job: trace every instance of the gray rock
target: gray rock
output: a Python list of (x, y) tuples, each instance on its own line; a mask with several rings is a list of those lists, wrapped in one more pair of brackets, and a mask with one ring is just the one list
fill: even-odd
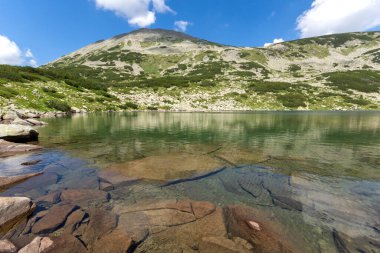
[(36, 140), (38, 137), (38, 132), (32, 128), (28, 126), (9, 124), (11, 125), (0, 124), (0, 139), (3, 139), (7, 141), (21, 141)]
[(18, 125), (29, 126), (33, 126), (33, 124), (23, 119), (17, 118), (11, 122), (13, 123), (12, 124)]
[(30, 118), (29, 118), (24, 121), (26, 121), (31, 124), (37, 126), (41, 126), (48, 125), (46, 124), (48, 123), (44, 122)]
[(10, 228), (17, 222), (23, 218), (27, 216), (33, 211), (35, 207), (30, 199), (25, 197), (0, 197), (0, 231), (6, 231)]

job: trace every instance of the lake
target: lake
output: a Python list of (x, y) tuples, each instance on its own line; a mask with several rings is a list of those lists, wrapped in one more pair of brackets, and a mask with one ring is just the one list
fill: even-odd
[[(16, 171), (38, 171), (59, 165), (66, 170), (53, 184), (45, 183), (34, 188), (20, 187), (11, 188), (1, 195), (27, 195), (36, 198), (58, 188), (76, 188), (87, 184), (92, 186), (94, 173), (109, 173), (130, 179), (129, 183), (111, 191), (114, 206), (127, 206), (139, 200), (176, 198), (211, 202), (220, 207), (231, 205), (242, 205), (255, 208), (257, 219), (265, 225), (275, 223), (278, 228), (278, 236), (293, 242), (306, 252), (345, 252), (352, 249), (362, 252), (379, 252), (380, 241), (380, 112), (279, 112), (183, 113), (148, 112), (131, 112), (127, 113), (106, 113), (75, 115), (71, 117), (45, 119), (50, 125), (40, 129), (39, 145), (46, 147), (44, 151), (22, 156), (4, 158), (0, 166), (0, 175), (11, 175)], [(19, 165), (23, 160), (42, 159), (40, 164), (26, 168)]]

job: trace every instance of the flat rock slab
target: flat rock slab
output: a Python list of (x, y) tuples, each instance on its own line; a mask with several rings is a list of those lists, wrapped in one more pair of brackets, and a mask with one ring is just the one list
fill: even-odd
[(48, 234), (53, 232), (59, 228), (65, 223), (68, 216), (74, 211), (79, 208), (78, 206), (70, 204), (63, 204), (61, 205), (57, 205), (52, 207), (47, 214), (35, 223), (32, 228), (32, 233), (37, 234)]
[(109, 197), (109, 193), (100, 190), (84, 189), (69, 189), (62, 191), (62, 192), (60, 197), (62, 201), (66, 201), (68, 202), (77, 204), (83, 207), (84, 207), (91, 204), (101, 204), (108, 201), (110, 196)]
[(30, 214), (35, 208), (32, 202), (29, 198), (21, 197), (0, 197), (0, 234), (7, 231), (12, 226), (16, 223)]
[(106, 170), (116, 172), (128, 178), (146, 179), (153, 180), (159, 180), (163, 181), (189, 177), (201, 173), (212, 171), (225, 165), (224, 161), (205, 155), (198, 155), (179, 153), (174, 153), (172, 154), (168, 154), (157, 156), (152, 156), (136, 160), (122, 164), (116, 164), (111, 166)]
[(133, 244), (133, 242), (129, 235), (123, 231), (117, 230), (115, 230), (110, 233), (105, 235), (95, 242), (93, 249), (93, 252), (112, 253), (123, 253), (128, 252), (128, 251), (131, 247)]
[(0, 139), (3, 139), (7, 141), (23, 141), (34, 140), (38, 139), (38, 137), (39, 133), (31, 127), (27, 126), (11, 124), (7, 125), (3, 124), (0, 124)]
[(4, 140), (0, 139), (0, 156), (9, 155), (26, 152), (41, 150), (42, 148), (41, 146), (25, 144), (21, 144), (9, 142)]
[(0, 190), (3, 190), (7, 188), (11, 187), (11, 186), (24, 181), (33, 177), (39, 176), (43, 174), (43, 172), (38, 172), (40, 173), (34, 173), (21, 175), (8, 177), (0, 177)]

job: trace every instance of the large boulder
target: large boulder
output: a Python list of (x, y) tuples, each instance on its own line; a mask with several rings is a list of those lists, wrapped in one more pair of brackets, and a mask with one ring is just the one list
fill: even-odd
[(0, 197), (0, 234), (4, 233), (12, 227), (16, 223), (27, 216), (35, 210), (35, 206), (29, 198), (23, 197)]
[(34, 140), (38, 139), (38, 132), (32, 128), (28, 126), (19, 125), (11, 124), (7, 125), (3, 124), (0, 124), (0, 139), (3, 139), (7, 141), (13, 141), (20, 142), (25, 141)]

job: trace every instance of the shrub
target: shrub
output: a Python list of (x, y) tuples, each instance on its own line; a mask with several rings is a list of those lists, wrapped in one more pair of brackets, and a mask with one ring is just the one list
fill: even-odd
[(70, 112), (71, 108), (65, 101), (57, 100), (48, 100), (50, 101), (46, 101), (46, 105), (50, 108), (60, 111), (65, 112)]
[(300, 71), (302, 69), (301, 66), (300, 66), (296, 64), (291, 64), (288, 68), (289, 71), (294, 72)]
[(295, 93), (288, 93), (286, 94), (277, 96), (277, 99), (282, 102), (282, 104), (286, 107), (293, 108), (304, 107), (306, 106), (305, 101), (306, 103), (306, 98), (303, 94)]
[(120, 106), (120, 108), (125, 110), (129, 109), (136, 110), (140, 107), (138, 105), (130, 101), (127, 101), (125, 104)]

